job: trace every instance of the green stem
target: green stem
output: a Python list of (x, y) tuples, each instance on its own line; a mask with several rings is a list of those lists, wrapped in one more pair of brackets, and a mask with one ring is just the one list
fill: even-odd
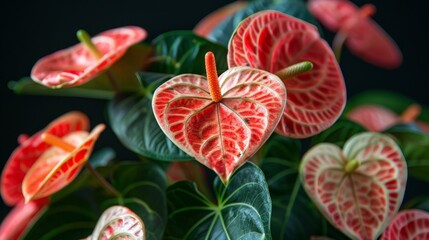
[(122, 197), (120, 193), (108, 182), (93, 168), (89, 162), (87, 162), (86, 165), (85, 165), (88, 170), (99, 182), (104, 189), (109, 192), (116, 196), (117, 198), (122, 199)]
[(90, 36), (87, 31), (80, 29), (82, 30), (78, 30), (76, 34), (79, 40), (91, 54), (96, 60), (99, 60), (103, 55), (98, 49), (92, 41)]
[[(95, 45), (92, 41), (91, 36), (84, 30), (81, 29), (77, 31), (76, 35), (79, 40), (90, 53), (94, 59), (98, 60), (102, 58), (104, 56), (101, 52)], [(119, 88), (117, 83), (112, 74), (108, 69), (106, 73), (106, 74), (111, 84), (113, 89), (117, 92), (119, 92)]]
[(342, 48), (346, 39), (347, 39), (347, 34), (341, 31), (339, 31), (335, 36), (332, 43), (332, 48), (335, 56), (337, 60), (337, 62), (340, 62)]
[(354, 159), (352, 160), (347, 162), (344, 168), (344, 170), (347, 174), (351, 174), (351, 173), (355, 172), (356, 169), (360, 166), (360, 162), (356, 159)]
[(278, 77), (284, 81), (288, 79), (292, 78), (298, 75), (305, 73), (309, 71), (313, 68), (313, 66), (312, 62), (308, 61), (302, 61), (304, 62), (300, 62), (287, 67), (275, 73)]

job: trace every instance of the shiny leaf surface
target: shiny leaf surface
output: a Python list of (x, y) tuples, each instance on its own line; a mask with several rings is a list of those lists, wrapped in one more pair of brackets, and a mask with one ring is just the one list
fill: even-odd
[(204, 56), (209, 50), (215, 54), (217, 68), (221, 71), (225, 71), (227, 68), (226, 58), (227, 54), (227, 49), (220, 45), (198, 36), (191, 31), (173, 31), (162, 34), (153, 40), (152, 43), (154, 46), (154, 60), (150, 66), (149, 71), (178, 75), (177, 74), (185, 73), (205, 74), (204, 64)]
[(235, 14), (228, 18), (220, 24), (212, 31), (208, 37), (211, 41), (217, 42), (225, 46), (227, 46), (230, 39), (236, 28), (239, 26), (240, 22), (249, 16), (260, 11), (267, 10), (275, 10), (298, 18), (317, 26), (318, 24), (317, 22), (307, 9), (307, 8), (303, 0), (255, 0), (248, 3), (247, 7), (241, 10), (236, 12)]
[(346, 119), (339, 119), (337, 122), (327, 129), (316, 135), (311, 138), (312, 142), (312, 146), (321, 143), (332, 143), (340, 147), (343, 147), (345, 143), (349, 138), (358, 133), (364, 132), (366, 130), (362, 126), (356, 123)]
[(428, 177), (429, 167), (429, 135), (420, 132), (416, 130), (410, 130), (398, 127), (393, 127), (385, 132), (392, 135), (396, 138), (407, 161), (407, 164), (409, 175), (418, 178), (422, 180), (429, 181), (429, 175)]
[[(125, 146), (134, 152), (141, 155), (155, 159), (165, 161), (172, 161), (191, 160), (192, 158), (176, 146), (163, 132), (156, 121), (152, 110), (151, 99), (151, 90), (143, 94), (119, 94), (108, 104), (108, 112), (109, 122), (116, 135)], [(141, 80), (148, 89), (154, 89), (172, 76), (172, 75), (151, 73), (139, 73)]]
[(246, 163), (243, 167), (238, 170), (231, 178), (227, 186), (224, 185), (218, 177), (215, 181), (214, 186), (217, 202), (213, 203), (200, 193), (192, 183), (188, 182), (180, 182), (173, 185), (168, 188), (167, 194), (169, 210), (169, 220), (167, 229), (165, 239), (271, 239), (270, 231), (271, 203), (267, 185), (262, 172), (258, 167), (250, 163)]
[(120, 164), (115, 170), (112, 175), (112, 184), (121, 194), (123, 200), (114, 198), (107, 200), (102, 203), (103, 206), (122, 205), (127, 207), (140, 217), (146, 228), (146, 240), (155, 240), (162, 239), (167, 221), (166, 188), (166, 180), (165, 175), (161, 169), (154, 165), (146, 163), (133, 163), (132, 162)]

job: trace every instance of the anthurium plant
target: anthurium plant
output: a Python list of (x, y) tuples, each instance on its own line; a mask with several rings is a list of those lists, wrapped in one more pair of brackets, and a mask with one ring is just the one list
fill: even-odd
[[(78, 30), (76, 44), (40, 58), (31, 70), (31, 75), (8, 84), (16, 94), (38, 94), (58, 97), (97, 98), (105, 101), (106, 110), (105, 121), (94, 123), (80, 109), (65, 113), (30, 135), (18, 135), (18, 144), (2, 169), (0, 189), (2, 200), (11, 209), (0, 225), (0, 239), (272, 239), (429, 239), (429, 190), (424, 189), (412, 199), (404, 201), (410, 177), (429, 182), (429, 108), (396, 92), (372, 90), (351, 97), (347, 95), (347, 79), (343, 76), (341, 53), (343, 45), (368, 64), (389, 69), (398, 67), (402, 62), (401, 50), (394, 41), (371, 17), (376, 12), (373, 5), (357, 6), (346, 0), (251, 0), (227, 5), (195, 23), (195, 29), (165, 32), (148, 42), (145, 26), (125, 26), (106, 30), (93, 36), (84, 30)], [(111, 146), (101, 146), (98, 142), (106, 128), (110, 128), (124, 147), (135, 159), (125, 159)], [(332, 42), (325, 38), (324, 30), (336, 33)]]

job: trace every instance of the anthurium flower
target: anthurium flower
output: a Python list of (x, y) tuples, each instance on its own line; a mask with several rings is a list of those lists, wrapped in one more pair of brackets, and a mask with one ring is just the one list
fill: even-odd
[(404, 239), (404, 240), (408, 239), (419, 240), (425, 240), (429, 239), (429, 213), (421, 210), (415, 209), (407, 209), (399, 212), (392, 221), (388, 227), (383, 233), (381, 240)]
[(308, 5), (309, 11), (328, 29), (333, 32), (337, 32), (333, 45), (334, 51), (339, 55), (340, 50), (344, 42), (352, 53), (366, 61), (377, 66), (387, 68), (397, 68), (402, 62), (402, 55), (400, 50), (394, 41), (381, 27), (369, 17), (375, 13), (375, 6), (371, 4), (367, 4), (359, 8), (351, 2), (347, 0), (309, 0)]
[(65, 114), (54, 120), (46, 127), (37, 133), (30, 137), (23, 135), (19, 137), (20, 144), (14, 151), (5, 165), (1, 177), (1, 195), (5, 203), (10, 206), (14, 205), (23, 200), (22, 185), (23, 180), (28, 171), (36, 161), (51, 145), (50, 145), (41, 139), (42, 134), (47, 133), (55, 136), (61, 138), (75, 131), (87, 131), (89, 128), (89, 121), (86, 115), (80, 112), (74, 111)]
[(112, 206), (104, 211), (99, 220), (94, 230), (92, 235), (86, 238), (88, 240), (111, 239), (127, 239), (142, 240), (146, 239), (146, 232), (144, 223), (139, 216), (132, 211), (126, 207), (122, 206)]
[(28, 171), (23, 180), (22, 187), (22, 192), (26, 202), (35, 199), (46, 197), (58, 191), (70, 183), (78, 174), (88, 159), (93, 149), (93, 147), (100, 134), (105, 128), (105, 124), (98, 124), (91, 132), (83, 131), (74, 131), (60, 138), (48, 133), (43, 133), (41, 137), (44, 141), (53, 145), (43, 153), (31, 167)]
[(217, 173), (225, 184), (233, 172), (243, 164), (254, 154), (273, 132), (280, 119), (286, 103), (286, 90), (280, 79), (275, 75), (265, 71), (248, 67), (232, 67), (218, 77), (213, 53), (209, 51), (206, 55), (206, 64), (207, 78), (203, 76), (194, 74), (185, 74), (174, 77), (159, 87), (154, 93), (152, 102), (154, 114), (157, 121), (164, 133), (179, 147), (197, 160)]
[(405, 190), (407, 177), (407, 167), (406, 162), (400, 149), (389, 136), (377, 133), (366, 132), (355, 135), (346, 142), (342, 151), (338, 146), (328, 143), (319, 144), (310, 149), (303, 157), (300, 168), (300, 174), (304, 189), (325, 217), (337, 228), (352, 239), (376, 239), (383, 231), (396, 214), (402, 202)]
[(71, 87), (83, 84), (87, 82), (108, 68), (119, 59), (123, 56), (129, 47), (145, 39), (147, 35), (145, 30), (136, 26), (128, 26), (114, 29), (103, 32), (90, 39), (84, 32), (80, 32), (84, 42), (66, 49), (61, 50), (42, 58), (36, 62), (31, 71), (31, 78), (36, 82), (51, 88)]
[(22, 200), (15, 206), (3, 220), (0, 227), (0, 239), (5, 240), (12, 240), (19, 239), (29, 226), (31, 226), (33, 223), (48, 205), (50, 201), (48, 198), (44, 198), (36, 200), (26, 203)]
[(420, 121), (416, 121), (417, 116), (420, 114), (421, 110), (420, 106), (416, 104), (412, 104), (400, 115), (397, 114), (389, 109), (382, 106), (374, 105), (365, 105), (359, 106), (353, 109), (347, 113), (347, 118), (363, 126), (370, 131), (381, 132), (397, 124), (403, 124), (416, 123), (421, 129), (423, 131), (429, 132), (429, 125), (426, 123)]
[(312, 136), (328, 128), (338, 119), (344, 108), (346, 100), (346, 90), (343, 76), (333, 53), (331, 49), (325, 41), (321, 39), (315, 26), (294, 17), (275, 11), (262, 11), (248, 17), (242, 21), (235, 31), (229, 42), (228, 63), (229, 67), (240, 66), (249, 66), (265, 70), (275, 74), (281, 78), (287, 88), (287, 105), (284, 111), (282, 119), (277, 127), (276, 132), (282, 135), (294, 138), (304, 138)]
[(193, 32), (202, 37), (208, 37), (208, 36), (213, 30), (219, 24), (230, 16), (231, 16), (238, 11), (244, 8), (248, 5), (248, 1), (242, 1), (238, 0), (238, 1), (233, 2), (220, 8), (211, 13), (199, 21), (195, 27), (194, 26)]

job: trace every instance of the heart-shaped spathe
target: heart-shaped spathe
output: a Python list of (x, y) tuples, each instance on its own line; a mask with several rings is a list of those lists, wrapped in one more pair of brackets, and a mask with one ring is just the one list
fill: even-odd
[[(329, 45), (320, 37), (316, 27), (306, 22), (283, 13), (271, 10), (266, 10), (254, 14), (243, 20), (235, 31), (229, 43), (228, 50), (228, 66), (248, 66), (265, 70), (280, 76), (286, 86), (288, 95), (287, 104), (281, 121), (275, 131), (281, 135), (293, 138), (306, 138), (317, 134), (331, 126), (338, 118), (343, 111), (346, 101), (346, 89), (341, 70)], [(283, 69), (304, 61), (311, 61), (313, 65), (313, 70), (290, 78), (281, 77)]]
[(429, 213), (418, 209), (407, 209), (409, 210), (404, 210), (398, 213), (389, 225), (387, 229), (383, 233), (381, 240), (404, 239), (421, 240), (425, 240), (429, 239)]
[(179, 147), (200, 162), (216, 172), (225, 184), (233, 172), (254, 154), (273, 132), (279, 121), (286, 103), (286, 92), (285, 87), (279, 78), (273, 74), (265, 71), (248, 67), (234, 67), (223, 73), (219, 78), (221, 100), (217, 103), (212, 99), (208, 81), (205, 76), (190, 74), (179, 75), (171, 79), (162, 85), (155, 91), (152, 103), (155, 117), (162, 130)]
[(354, 136), (345, 143), (343, 151), (334, 144), (324, 143), (316, 145), (305, 154), (302, 161), (300, 172), (304, 188), (310, 197), (329, 221), (349, 237), (353, 239), (376, 239), (382, 232), (397, 212), (402, 201), (405, 189), (407, 176), (407, 169), (406, 162), (400, 149), (392, 139), (385, 135), (374, 133), (366, 132)]
[(111, 239), (121, 239), (138, 240), (142, 240), (146, 239), (145, 225), (141, 218), (132, 211), (126, 207), (117, 205), (119, 206), (112, 206), (105, 210), (100, 217), (94, 230), (92, 235), (84, 239), (88, 240)]

